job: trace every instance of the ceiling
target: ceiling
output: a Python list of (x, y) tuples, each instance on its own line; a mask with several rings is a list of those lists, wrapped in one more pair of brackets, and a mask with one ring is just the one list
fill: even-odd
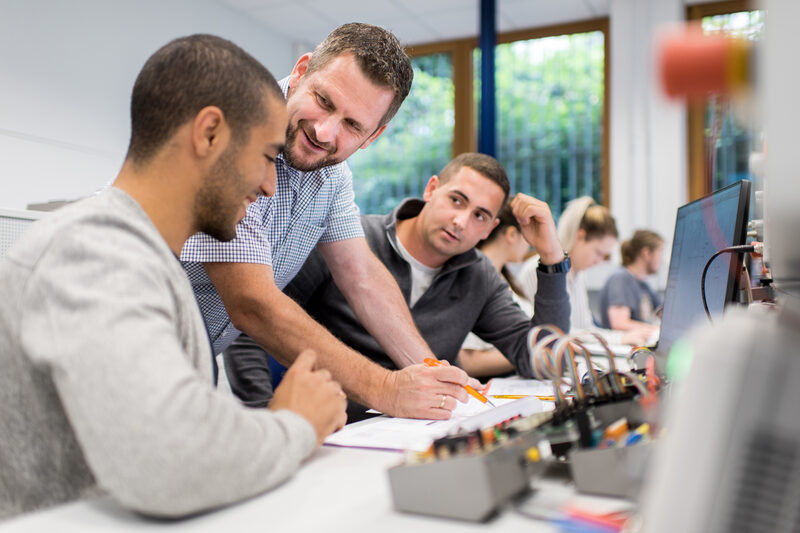
[[(217, 0), (222, 4), (257, 21), (269, 30), (288, 37), (296, 44), (311, 47), (320, 42), (334, 28), (344, 23), (357, 21), (375, 24), (391, 30), (405, 46), (474, 36), (478, 35), (479, 0)], [(497, 32), (511, 31), (608, 16), (609, 0), (497, 0)]]

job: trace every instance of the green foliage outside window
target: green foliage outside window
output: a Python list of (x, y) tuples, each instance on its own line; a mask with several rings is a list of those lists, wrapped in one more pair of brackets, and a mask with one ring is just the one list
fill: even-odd
[(362, 213), (388, 213), (404, 198), (410, 196), (421, 197), (424, 187), (431, 175), (437, 174), (451, 158), (454, 122), (454, 88), (452, 78), (452, 63), (448, 54), (434, 54), (411, 59), (415, 77), (410, 93), (382, 136), (365, 150), (360, 150), (348, 160), (353, 174), (356, 201)]
[[(604, 68), (604, 35), (598, 31), (502, 44), (496, 47), (496, 69), (498, 158), (508, 171), (512, 191), (531, 194), (548, 202), (556, 217), (568, 200), (582, 195), (590, 195), (602, 203), (602, 159)], [(410, 94), (384, 134), (365, 150), (360, 150), (349, 159), (354, 178), (355, 197), (362, 213), (387, 213), (407, 196), (420, 196), (429, 177), (437, 173), (451, 158), (454, 122), (454, 91), (451, 59), (447, 53), (412, 58), (415, 76)], [(479, 103), (480, 85), (480, 50), (475, 50), (474, 55), (476, 77), (474, 81), (475, 101)]]
[[(507, 170), (513, 191), (529, 194), (548, 202), (556, 218), (570, 199), (587, 194), (602, 202), (603, 150), (604, 35), (601, 31), (512, 42), (496, 46), (497, 136), (498, 142), (497, 157)], [(480, 54), (479, 49), (475, 53), (475, 62), (479, 66)], [(479, 92), (480, 79), (476, 78), (476, 87)]]

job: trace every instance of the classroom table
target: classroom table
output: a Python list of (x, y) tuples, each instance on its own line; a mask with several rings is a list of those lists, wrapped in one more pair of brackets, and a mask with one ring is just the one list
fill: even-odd
[[(0, 523), (2, 533), (39, 531), (78, 532), (109, 531), (138, 532), (155, 531), (186, 532), (252, 531), (267, 532), (340, 532), (459, 533), (474, 531), (511, 533), (535, 531), (548, 532), (560, 531), (554, 525), (526, 517), (510, 508), (504, 509), (488, 522), (477, 523), (398, 512), (393, 509), (387, 469), (403, 461), (403, 454), (396, 452), (322, 446), (293, 477), (274, 489), (244, 502), (187, 519), (168, 521), (150, 519), (124, 509), (108, 497), (71, 503), (19, 517)], [(546, 483), (542, 490), (534, 492), (532, 497), (552, 495)], [(546, 482), (559, 484), (552, 489), (572, 491), (561, 482)]]

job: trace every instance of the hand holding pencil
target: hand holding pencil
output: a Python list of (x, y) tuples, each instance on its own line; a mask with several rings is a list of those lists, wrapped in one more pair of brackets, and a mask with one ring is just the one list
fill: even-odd
[(386, 381), (379, 385), (390, 405), (385, 411), (396, 417), (417, 418), (433, 420), (448, 419), (459, 402), (464, 403), (470, 398), (463, 385), (469, 385), (471, 378), (460, 368), (443, 361), (441, 365), (431, 366), (424, 364), (414, 364), (388, 374)]
[[(464, 389), (471, 395), (483, 403), (495, 408), (495, 405), (482, 394), (468, 384), (467, 385), (463, 385)], [(443, 362), (436, 359), (431, 358), (427, 358), (423, 360), (427, 366), (432, 367), (442, 366)]]

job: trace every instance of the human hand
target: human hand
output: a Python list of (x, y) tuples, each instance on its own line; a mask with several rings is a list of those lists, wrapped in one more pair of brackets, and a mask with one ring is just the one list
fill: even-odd
[(316, 355), (313, 350), (305, 350), (296, 359), (284, 376), (280, 384), (275, 390), (273, 397), (268, 406), (270, 410), (288, 409), (302, 416), (311, 423), (317, 435), (317, 445), (321, 444), (328, 435), (344, 426), (347, 418), (346, 411), (347, 401), (339, 383), (333, 380), (329, 371), (324, 369), (314, 370)]
[(564, 254), (562, 246), (558, 239), (555, 223), (548, 204), (542, 201), (519, 192), (511, 201), (512, 211), (520, 224), (520, 228), (523, 236), (528, 243), (536, 249), (543, 264), (549, 265), (558, 263), (564, 259)]
[(649, 337), (652, 332), (652, 330), (648, 328), (635, 328), (625, 332), (622, 336), (621, 341), (623, 344), (640, 345), (644, 345), (647, 341)]
[(463, 386), (468, 384), (477, 388), (482, 387), (478, 381), (468, 377), (464, 371), (448, 364), (432, 367), (418, 363), (390, 373), (384, 386), (386, 405), (381, 407), (383, 412), (391, 416), (412, 418), (435, 419), (448, 419), (459, 401), (465, 403), (469, 397)]

